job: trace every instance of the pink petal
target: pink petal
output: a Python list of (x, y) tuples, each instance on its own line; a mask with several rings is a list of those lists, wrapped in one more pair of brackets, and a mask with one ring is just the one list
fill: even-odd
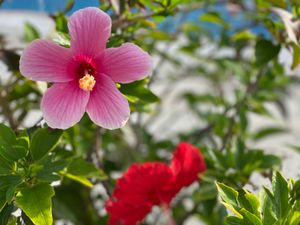
[(44, 118), (49, 126), (53, 128), (66, 129), (72, 126), (80, 121), (85, 112), (86, 106), (88, 102), (90, 94), (86, 92), (79, 88), (78, 83), (74, 81), (75, 82), (61, 83), (57, 83), (50, 87), (47, 91), (43, 97), (41, 104), (41, 108), (43, 113)]
[(125, 98), (119, 91), (116, 86), (114, 82), (107, 76), (103, 74), (99, 74), (99, 77), (96, 78), (96, 84), (91, 94), (89, 102), (87, 106), (87, 112), (93, 122), (102, 127), (109, 129), (116, 129), (122, 127), (126, 123), (129, 118), (130, 113), (128, 101)]
[(105, 51), (104, 57), (101, 62), (102, 66), (103, 73), (108, 74), (115, 82), (124, 83), (128, 83), (133, 81), (142, 79), (148, 75), (151, 71), (152, 67), (152, 63), (151, 58), (148, 53), (147, 53), (137, 46), (129, 43), (126, 43), (121, 46), (117, 48), (113, 48), (107, 49)]
[(77, 11), (70, 17), (68, 26), (71, 38), (71, 47), (76, 53), (85, 54), (89, 56), (94, 56), (100, 53), (105, 49), (107, 41), (110, 35), (111, 29), (111, 20), (109, 16), (104, 12), (97, 8), (93, 7), (87, 7), (89, 8), (82, 9)]
[(58, 45), (53, 42), (46, 40), (35, 40), (25, 49), (21, 57), (20, 62), (20, 70), (23, 75), (28, 78), (32, 80), (42, 81), (57, 82), (65, 82), (73, 80), (75, 78), (73, 74), (67, 73), (67, 65), (71, 60), (72, 55), (70, 49), (64, 48)]

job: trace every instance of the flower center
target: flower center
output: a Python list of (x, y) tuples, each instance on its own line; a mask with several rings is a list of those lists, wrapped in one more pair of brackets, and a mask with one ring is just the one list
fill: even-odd
[(96, 82), (95, 78), (91, 75), (87, 73), (88, 74), (86, 74), (80, 79), (79, 80), (79, 87), (85, 91), (92, 91), (94, 86), (95, 86)]

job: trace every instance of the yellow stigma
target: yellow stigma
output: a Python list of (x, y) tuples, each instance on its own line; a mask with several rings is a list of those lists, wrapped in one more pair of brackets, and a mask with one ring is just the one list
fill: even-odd
[(92, 91), (94, 86), (95, 86), (96, 81), (92, 75), (87, 74), (79, 80), (79, 84), (80, 88), (86, 91)]

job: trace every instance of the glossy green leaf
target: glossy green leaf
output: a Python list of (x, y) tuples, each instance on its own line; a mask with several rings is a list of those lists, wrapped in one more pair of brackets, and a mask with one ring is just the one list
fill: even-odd
[(26, 150), (26, 152), (29, 148), (30, 142), (29, 137), (26, 131), (27, 130), (22, 130), (17, 133), (19, 133), (17, 138), (16, 139), (16, 145), (18, 145), (24, 147)]
[(64, 159), (58, 160), (52, 159), (54, 158), (50, 156), (48, 157), (46, 156), (36, 164), (39, 168), (36, 174), (36, 178), (41, 181), (44, 182), (52, 182), (60, 179), (59, 172), (63, 170), (69, 163), (69, 161)]
[(300, 217), (300, 211), (298, 211), (294, 212), (295, 213), (291, 216), (290, 220), (290, 224), (288, 225), (299, 225)]
[(232, 188), (224, 184), (220, 183), (216, 183), (218, 191), (226, 208), (227, 208), (237, 215), (241, 217), (241, 215), (238, 211), (239, 206), (238, 201), (238, 192)]
[(263, 224), (260, 219), (261, 218), (259, 218), (255, 215), (245, 209), (241, 209), (240, 211), (243, 216), (244, 220), (248, 223), (245, 224), (258, 225), (263, 225)]
[(8, 127), (3, 124), (0, 124), (0, 145), (4, 147), (9, 147), (15, 144), (16, 138), (16, 136), (14, 132)]
[(101, 170), (97, 168), (96, 168), (94, 164), (86, 161), (81, 158), (75, 158), (68, 167), (67, 170), (70, 173), (74, 175), (82, 176), (93, 177), (101, 179), (106, 179), (106, 177), (105, 173)]
[(22, 183), (22, 178), (20, 176), (16, 175), (9, 175), (7, 176), (2, 176), (0, 180), (0, 190), (4, 190), (6, 191), (10, 186), (14, 186), (19, 184)]
[(52, 187), (48, 184), (39, 184), (37, 185), (32, 187), (28, 187), (23, 189), (18, 193), (16, 197), (16, 201), (17, 205), (21, 208), (32, 221), (35, 225), (52, 225), (53, 223), (52, 212), (52, 204), (51, 199), (54, 194), (54, 192), (53, 187)]
[(9, 162), (12, 163), (26, 156), (28, 151), (24, 148), (25, 147), (14, 145), (16, 146), (11, 146), (3, 148), (4, 147), (0, 146), (0, 156)]
[(5, 159), (0, 155), (0, 176), (6, 175), (10, 175), (12, 172), (14, 168), (14, 163), (12, 162), (10, 162)]
[(0, 154), (1, 158), (6, 160), (11, 163), (14, 161), (16, 161), (21, 158), (25, 157), (27, 153), (27, 148), (26, 150), (23, 146), (17, 145), (19, 144), (16, 138), (16, 136), (14, 132), (9, 128), (2, 124), (0, 124)]
[(0, 189), (0, 212), (1, 212), (5, 205), (7, 201), (6, 200), (6, 192), (2, 190), (2, 192)]
[(53, 150), (63, 132), (62, 130), (51, 130), (48, 128), (41, 128), (36, 131), (33, 135), (30, 148), (30, 152), (34, 160), (39, 160), (45, 156), (52, 150)]
[(120, 90), (123, 94), (127, 96), (134, 102), (138, 100), (139, 99), (145, 102), (149, 103), (153, 103), (159, 101), (159, 99), (156, 95), (151, 92), (151, 90), (146, 87), (147, 79), (146, 79), (138, 81), (127, 84), (122, 84), (120, 88)]
[(90, 183), (89, 178), (95, 178), (101, 180), (103, 180), (107, 178), (104, 172), (96, 167), (94, 164), (86, 161), (81, 158), (76, 158), (71, 162), (67, 168), (67, 172), (62, 172), (62, 174), (70, 179), (77, 181), (88, 187), (92, 187), (93, 186), (91, 182)]
[(260, 217), (259, 206), (260, 208), (260, 203), (258, 198), (253, 194), (243, 189), (242, 189), (240, 190), (239, 191), (238, 200), (240, 207), (240, 208), (244, 208), (246, 210), (250, 213), (254, 214), (255, 216)]
[(93, 187), (93, 183), (87, 178), (83, 176), (74, 175), (69, 173), (63, 172), (61, 172), (62, 175), (72, 180), (82, 184), (83, 185), (89, 188), (92, 188)]

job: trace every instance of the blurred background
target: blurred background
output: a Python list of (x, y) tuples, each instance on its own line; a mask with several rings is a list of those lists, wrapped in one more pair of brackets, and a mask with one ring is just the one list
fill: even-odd
[[(113, 20), (113, 34), (107, 46), (117, 46), (127, 41), (134, 42), (141, 46), (152, 55), (154, 62), (153, 72), (148, 79), (131, 85), (122, 85), (120, 89), (130, 100), (132, 115), (129, 123), (122, 130), (112, 131), (100, 130), (104, 170), (115, 180), (131, 163), (157, 160), (166, 161), (170, 158), (173, 147), (181, 140), (186, 140), (200, 147), (206, 157), (209, 169), (198, 192), (196, 185), (185, 191), (174, 201), (174, 213), (180, 224), (223, 224), (224, 209), (216, 203), (216, 191), (213, 186), (216, 179), (233, 185), (244, 186), (255, 192), (261, 185), (269, 185), (270, 169), (281, 169), (286, 177), (300, 178), (300, 121), (299, 50), (293, 42), (293, 37), (287, 31), (291, 29), (297, 41), (300, 29), (292, 25), (297, 24), (300, 6), (296, 1), (232, 0), (202, 0), (189, 1), (163, 0), (159, 1), (137, 0), (112, 1), (84, 0), (67, 1), (57, 0), (2, 0), (0, 7), (0, 60), (1, 108), (0, 121), (8, 124), (13, 128), (30, 128), (44, 123), (39, 108), (40, 98), (47, 85), (41, 82), (35, 83), (22, 78), (18, 70), (18, 60), (23, 48), (36, 38), (52, 39), (61, 44), (65, 42), (67, 30), (66, 25), (67, 17), (77, 10), (89, 6), (99, 7), (108, 12)], [(64, 137), (76, 154), (89, 158), (91, 146), (86, 140), (95, 136), (89, 128), (93, 126), (86, 116), (76, 127), (70, 129)], [(59, 210), (54, 210), (55, 218), (63, 223), (84, 224), (84, 216), (73, 215), (70, 204), (63, 205), (59, 191), (54, 202)], [(104, 216), (102, 187), (100, 183), (92, 194), (98, 214)], [(147, 220), (147, 224), (164, 224), (164, 218), (160, 218), (159, 208), (155, 210)], [(77, 140), (72, 140), (72, 134), (78, 134)], [(285, 13), (278, 13), (274, 8), (280, 8)], [(61, 188), (61, 193), (65, 193), (67, 189)], [(294, 21), (289, 16), (293, 12)], [(91, 218), (89, 224), (94, 224)], [(59, 212), (63, 208), (65, 213)]]

